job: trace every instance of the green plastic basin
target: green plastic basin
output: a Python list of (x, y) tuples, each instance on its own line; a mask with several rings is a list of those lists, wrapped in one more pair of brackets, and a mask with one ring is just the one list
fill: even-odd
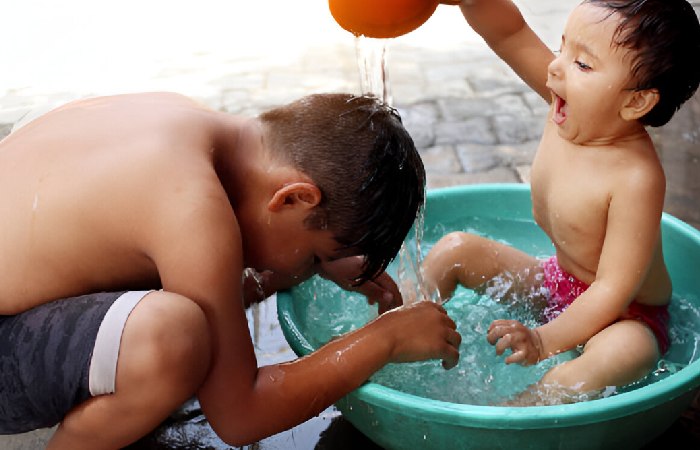
[[(524, 408), (459, 404), (434, 400), (406, 393), (371, 382), (365, 384), (339, 401), (336, 406), (351, 423), (380, 446), (390, 449), (545, 449), (553, 448), (580, 449), (621, 449), (639, 448), (667, 429), (690, 404), (700, 385), (700, 359), (669, 376), (641, 388), (602, 399), (566, 405), (528, 407)], [(503, 218), (532, 223), (529, 186), (520, 184), (490, 184), (464, 186), (428, 191), (425, 215), (426, 230), (432, 224), (482, 218), (490, 220)], [(664, 251), (674, 287), (674, 292), (700, 307), (700, 232), (676, 218), (665, 214), (662, 221)], [(311, 297), (303, 288), (278, 293), (278, 314), (283, 333), (292, 348), (300, 357), (315, 350), (304, 316)], [(505, 226), (497, 232), (526, 250), (530, 239), (546, 241), (546, 237), (537, 235), (518, 239), (519, 226)], [(677, 352), (691, 352), (695, 349), (671, 349)]]

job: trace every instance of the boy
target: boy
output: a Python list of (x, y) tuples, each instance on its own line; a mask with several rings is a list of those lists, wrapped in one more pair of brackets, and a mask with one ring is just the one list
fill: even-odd
[(460, 8), (468, 22), (516, 73), (552, 105), (532, 167), (531, 182), (534, 219), (551, 239), (557, 255), (543, 262), (507, 245), (464, 233), (453, 233), (443, 238), (424, 259), (425, 281), (445, 299), (452, 295), (457, 283), (473, 288), (485, 287), (485, 282), (497, 276), (511, 276), (521, 294), (543, 286), (547, 291), (543, 325), (529, 329), (516, 320), (496, 320), (490, 325), (487, 338), (499, 355), (510, 348), (506, 363), (534, 364), (553, 355), (585, 343), (581, 356), (551, 369), (535, 387), (513, 400), (513, 404), (556, 403), (566, 401), (566, 396), (598, 392), (608, 386), (623, 386), (645, 376), (669, 347), (667, 307), (671, 297), (671, 282), (662, 257), (660, 226), (666, 179), (645, 125), (660, 126), (696, 91), (700, 77), (700, 26), (691, 6), (684, 0), (585, 0), (570, 14), (557, 56), (547, 49), (526, 24), (515, 5), (508, 0), (463, 1)]
[(54, 449), (122, 448), (150, 431), (195, 393), (214, 431), (232, 446), (249, 443), (305, 421), (357, 387), (387, 362), (441, 358), (446, 369), (457, 364), (459, 337), (444, 310), (427, 304), (391, 310), (361, 329), (335, 340), (314, 354), (288, 363), (258, 368), (244, 310), (242, 275), (245, 266), (265, 274), (265, 293), (297, 284), (318, 271), (346, 286), (355, 286), (386, 309), (399, 299), (396, 287), (382, 271), (398, 250), (423, 200), (424, 169), (417, 153), (396, 112), (372, 98), (335, 94), (310, 96), (250, 120), (208, 110), (177, 94), (153, 93), (89, 99), (68, 104), (24, 126), (0, 143), (0, 315), (0, 433), (16, 433), (61, 422), (47, 448)]

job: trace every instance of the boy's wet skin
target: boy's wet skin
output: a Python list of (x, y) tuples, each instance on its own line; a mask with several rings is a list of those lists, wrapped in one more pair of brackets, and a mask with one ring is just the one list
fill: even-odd
[[(363, 293), (383, 311), (395, 306), (401, 298), (393, 281), (383, 271), (408, 232), (423, 197), (424, 172), (419, 156), (395, 113), (374, 99), (337, 94), (312, 96), (252, 119), (208, 110), (184, 97), (166, 92), (96, 98), (68, 104), (26, 125), (0, 143), (0, 209), (2, 213), (0, 314), (12, 314), (10, 338), (34, 325), (21, 322), (30, 308), (53, 308), (80, 317), (80, 303), (71, 297), (100, 291), (146, 290), (124, 314), (125, 296), (94, 300), (113, 303), (102, 322), (116, 331), (118, 353), (106, 358), (97, 350), (103, 326), (95, 322), (97, 363), (90, 364), (90, 397), (67, 412), (47, 448), (121, 448), (149, 432), (195, 393), (211, 426), (223, 440), (238, 446), (274, 434), (312, 417), (355, 388), (386, 363), (438, 358), (449, 368), (456, 364), (460, 337), (443, 308), (427, 302), (386, 312), (362, 329), (338, 339), (308, 357), (287, 363), (258, 367), (243, 305), (260, 299), (260, 289), (250, 290), (257, 298), (243, 297), (242, 272), (246, 266), (262, 272), (264, 295), (294, 285), (316, 273)], [(388, 207), (348, 208), (363, 194), (358, 188), (373, 170), (387, 170), (393, 174), (364, 184), (378, 190), (360, 203), (388, 201)], [(26, 432), (15, 410), (21, 405), (12, 399), (0, 425), (5, 432)], [(93, 367), (114, 364), (107, 392), (93, 392)], [(9, 367), (22, 362), (11, 350), (21, 342), (5, 342), (0, 357)], [(43, 337), (40, 329), (30, 335), (66, 346), (71, 331)], [(378, 217), (371, 211), (393, 207), (392, 213)], [(79, 385), (80, 396), (86, 395), (88, 376)], [(124, 317), (119, 325), (108, 324), (115, 316)], [(339, 142), (347, 142), (354, 151), (349, 154)], [(340, 175), (332, 164), (346, 166)]]
[[(428, 185), (432, 187), (478, 182), (528, 182), (530, 162), (502, 158), (502, 150), (529, 149), (529, 144), (522, 144), (541, 132), (540, 121), (529, 121), (531, 116), (520, 111), (522, 88), (510, 74), (495, 79), (493, 72), (500, 74), (501, 63), (488, 56), (481, 46), (471, 40), (464, 45), (448, 25), (436, 32), (442, 38), (447, 30), (460, 55), (440, 49), (433, 51), (418, 51), (408, 42), (397, 40), (391, 43), (389, 66), (394, 96), (402, 112), (422, 111), (426, 106), (444, 111), (453, 117), (458, 117), (463, 109), (488, 96), (490, 103), (510, 97), (501, 113), (516, 120), (495, 123), (490, 133), (502, 135), (515, 125), (530, 132), (516, 136), (514, 140), (493, 140), (499, 144), (489, 145), (487, 150), (496, 156), (497, 169), (483, 167), (472, 152), (454, 150), (471, 142), (472, 134), (436, 132), (447, 145), (433, 148), (434, 142), (421, 142), (420, 134), (434, 134), (434, 123), (408, 123), (409, 130), (415, 130), (419, 149), (427, 156)], [(689, 102), (669, 125), (654, 131), (653, 136), (667, 173), (667, 188), (666, 211), (698, 228), (696, 184), (693, 169), (696, 163), (698, 94)], [(342, 422), (322, 434), (318, 448), (356, 448), (343, 441), (349, 436), (350, 441), (360, 434), (341, 417), (328, 421), (338, 412), (329, 410), (318, 417), (292, 430), (259, 442), (260, 448), (276, 448), (281, 445), (292, 448), (307, 449), (309, 440), (315, 443), (320, 429), (324, 429), (331, 423)], [(249, 108), (254, 110), (265, 107), (267, 97), (288, 98), (286, 83), (272, 84), (261, 89), (254, 86), (241, 87), (240, 80), (246, 80), (247, 72), (223, 69), (227, 77), (211, 84), (218, 95), (205, 101), (216, 109), (239, 110), (238, 104), (221, 104), (220, 100), (232, 89), (250, 94)], [(164, 427), (158, 435), (151, 435), (148, 448), (170, 448), (181, 442), (206, 444), (213, 440), (213, 434), (200, 415), (190, 421), (191, 428), (183, 430), (181, 421)], [(50, 100), (31, 90), (17, 89), (6, 93), (2, 98), (3, 117), (0, 136), (8, 134), (11, 124), (27, 111)], [(568, 13), (573, 4), (569, 2), (555, 5), (538, 0), (527, 0), (519, 4), (525, 6), (529, 21), (535, 30), (545, 30), (552, 26), (560, 32), (560, 15)], [(299, 64), (281, 67), (275, 62), (271, 68), (262, 57), (255, 60), (255, 71), (264, 78), (268, 72), (277, 76), (312, 79), (319, 69), (317, 65)], [(473, 87), (477, 98), (465, 97), (445, 102), (441, 96), (451, 95), (447, 89), (429, 89), (437, 84), (431, 81), (438, 75), (444, 79), (453, 77), (456, 65), (467, 65), (469, 70), (458, 77), (459, 86)], [(342, 67), (337, 75), (350, 86), (357, 79), (356, 56), (352, 36), (348, 33), (345, 48), (333, 47), (333, 53)], [(258, 351), (261, 364), (269, 363), (270, 355), (285, 347), (288, 355), (293, 356), (280, 333), (271, 337), (267, 335), (258, 345), (268, 345)], [(277, 329), (273, 303), (262, 307), (260, 330)], [(328, 45), (305, 49), (305, 60), (328, 61)], [(73, 98), (92, 93), (91, 88), (68, 88), (66, 93), (50, 93), (56, 98)], [(455, 161), (458, 154), (468, 173), (457, 164), (447, 173), (442, 164), (431, 163), (433, 155), (439, 155), (439, 161)], [(20, 448), (31, 440), (50, 436), (51, 429), (16, 438)], [(676, 422), (675, 426), (661, 437), (666, 443), (670, 436), (687, 435), (689, 430)], [(201, 65), (189, 67), (189, 73), (211, 72), (213, 66)], [(697, 406), (687, 412), (685, 421), (694, 426)], [(0, 437), (0, 446), (13, 448), (13, 436)], [(198, 85), (183, 77), (183, 89), (197, 89)], [(310, 17), (320, 8), (303, 6), (302, 10)], [(164, 82), (168, 85), (179, 82), (169, 71)], [(307, 92), (324, 88), (318, 81), (306, 87)], [(430, 39), (436, 28), (426, 27), (421, 32)], [(406, 78), (429, 80), (425, 83), (402, 83)], [(481, 109), (477, 115), (486, 119), (493, 111)], [(400, 59), (416, 61), (417, 66), (401, 64)], [(493, 84), (482, 86), (484, 73)], [(439, 126), (445, 119), (442, 115), (436, 119)], [(553, 40), (550, 48), (557, 49), (559, 44)], [(401, 55), (408, 47), (409, 58)], [(155, 85), (163, 82), (162, 78), (156, 78)], [(364, 438), (361, 445), (372, 445)], [(180, 62), (185, 66), (189, 63), (186, 59)], [(16, 47), (21, 48), (21, 42), (15, 42)]]

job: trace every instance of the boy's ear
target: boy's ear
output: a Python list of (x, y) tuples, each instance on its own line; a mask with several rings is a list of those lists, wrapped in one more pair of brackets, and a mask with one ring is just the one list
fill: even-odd
[(620, 114), (623, 119), (629, 121), (639, 119), (649, 112), (658, 102), (660, 98), (659, 93), (657, 89), (646, 89), (644, 90), (637, 90), (631, 91), (629, 96), (626, 102), (621, 109)]
[(320, 203), (322, 196), (320, 190), (315, 184), (307, 182), (295, 182), (284, 185), (275, 192), (268, 203), (268, 210), (273, 211), (278, 211), (286, 207), (290, 206), (294, 207), (298, 206), (307, 209), (312, 209)]

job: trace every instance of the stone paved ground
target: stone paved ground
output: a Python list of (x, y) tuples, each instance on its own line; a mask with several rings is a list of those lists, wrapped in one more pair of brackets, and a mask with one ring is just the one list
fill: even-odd
[[(332, 22), (324, 0), (246, 2), (141, 0), (125, 0), (107, 5), (86, 0), (27, 0), (2, 6), (5, 22), (0, 29), (0, 62), (0, 137), (50, 107), (81, 97), (147, 90), (171, 90), (189, 95), (216, 109), (249, 115), (313, 92), (330, 91), (361, 92), (356, 40)], [(469, 30), (456, 8), (442, 6), (421, 29), (387, 43), (387, 68), (391, 97), (416, 141), (427, 168), (429, 188), (471, 183), (528, 182), (530, 165), (546, 113), (546, 103), (534, 94)], [(668, 177), (666, 211), (699, 228), (700, 168), (700, 94), (696, 94), (666, 127), (652, 132)], [(519, 5), (532, 26), (552, 48), (557, 46), (566, 16), (578, 0), (518, 0)], [(310, 424), (261, 443), (258, 448), (309, 448), (337, 414), (332, 408)], [(261, 361), (292, 357), (275, 324), (274, 306), (266, 306), (262, 310)], [(0, 449), (39, 449), (49, 432), (42, 431), (18, 438), (0, 437)], [(200, 443), (212, 438), (205, 427)], [(362, 439), (354, 434), (345, 432), (344, 439)]]

